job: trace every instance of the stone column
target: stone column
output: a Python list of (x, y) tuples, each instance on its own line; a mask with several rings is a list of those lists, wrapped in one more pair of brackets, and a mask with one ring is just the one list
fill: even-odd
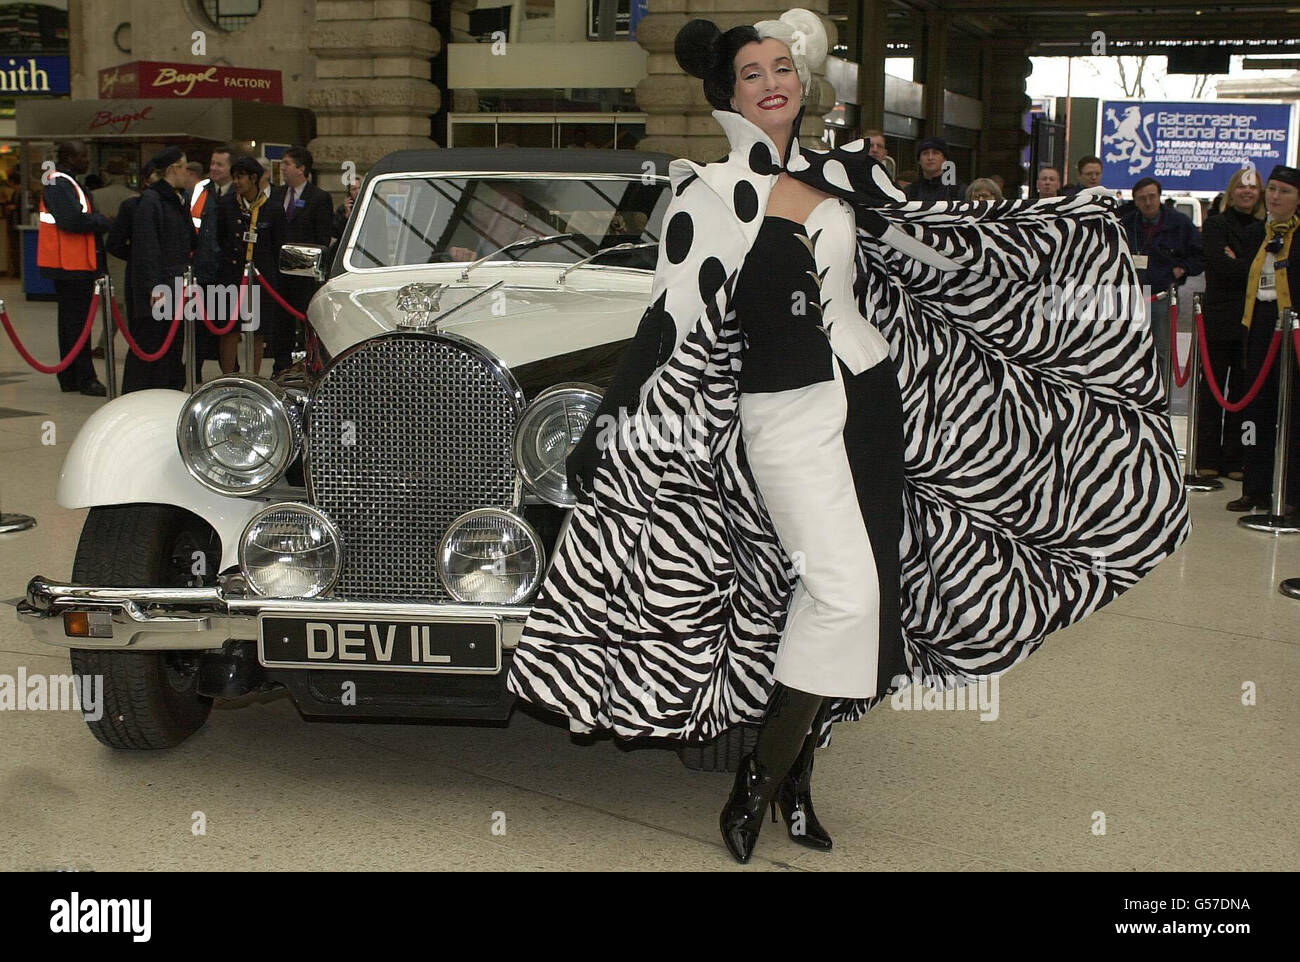
[(430, 4), (425, 0), (317, 0), (315, 19), (309, 38), (309, 48), (316, 57), (317, 82), (307, 98), (317, 117), (317, 136), (309, 145), (321, 175), (321, 186), (341, 196), (340, 172), (345, 161), (353, 161), (359, 176), (391, 150), (438, 147), (430, 137), (430, 115), (438, 111), (442, 94), (430, 80), (429, 58), (442, 54), (442, 39), (430, 23)]
[(945, 101), (945, 82), (948, 53), (948, 35), (950, 20), (948, 15), (936, 10), (926, 12), (925, 46), (923, 50), (923, 67), (922, 78), (924, 85), (924, 135), (928, 137), (943, 137), (945, 129), (944, 111)]
[[(722, 31), (738, 25), (778, 18), (791, 4), (770, 8), (746, 6), (746, 0), (650, 0), (649, 12), (637, 27), (637, 42), (648, 51), (647, 76), (637, 85), (637, 103), (647, 115), (647, 135), (638, 145), (639, 150), (658, 151), (704, 163), (726, 156), (730, 144), (710, 114), (713, 108), (704, 97), (701, 81), (686, 74), (677, 64), (672, 46), (678, 30), (690, 20), (699, 18), (714, 21)], [(835, 104), (834, 90), (821, 73), (814, 73), (800, 135), (807, 142), (819, 141), (824, 128), (823, 117)], [(837, 29), (827, 17), (829, 0), (807, 0), (799, 5), (820, 15), (827, 30), (829, 47), (835, 46)]]
[[(469, 32), (469, 12), (477, 8), (477, 0), (450, 0), (451, 4), (450, 17), (452, 36), (445, 39), (445, 43), (474, 42)], [(451, 111), (458, 113), (470, 113), (478, 111), (478, 91), (468, 88), (451, 89), (452, 102)]]
[(1028, 56), (1032, 41), (1027, 36), (1001, 35), (994, 38), (987, 48), (989, 56), (984, 67), (986, 72), (983, 121), (980, 149), (980, 167), (983, 174), (997, 173), (1004, 178), (1006, 197), (1017, 196), (1024, 179), (1021, 163), (1022, 153), (1028, 142), (1028, 134), (1023, 131), (1023, 119), (1031, 104), (1026, 92), (1026, 79), (1033, 68)]
[(884, 129), (885, 59), (887, 55), (887, 5), (885, 0), (850, 0), (850, 26), (858, 32), (853, 45), (856, 50), (859, 63), (857, 92), (859, 109), (858, 136), (868, 129)]

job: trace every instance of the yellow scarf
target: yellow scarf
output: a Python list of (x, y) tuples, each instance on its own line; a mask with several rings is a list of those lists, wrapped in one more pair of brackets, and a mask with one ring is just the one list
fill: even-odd
[(1291, 306), (1291, 301), (1286, 267), (1296, 226), (1300, 224), (1300, 215), (1294, 215), (1285, 221), (1271, 221), (1266, 224), (1266, 239), (1257, 252), (1250, 268), (1245, 309), (1242, 320), (1243, 327), (1250, 328), (1262, 271), (1267, 257), (1269, 244), (1279, 237), (1283, 238), (1281, 250), (1274, 255), (1275, 282), (1279, 315)]
[[(259, 192), (257, 199), (247, 206), (250, 213), (250, 221), (249, 232), (251, 233), (256, 231), (259, 213), (260, 209), (266, 201), (268, 196), (266, 193)], [(248, 242), (246, 246), (245, 262), (252, 261), (255, 242)], [(245, 203), (242, 198), (241, 196), (241, 202)]]

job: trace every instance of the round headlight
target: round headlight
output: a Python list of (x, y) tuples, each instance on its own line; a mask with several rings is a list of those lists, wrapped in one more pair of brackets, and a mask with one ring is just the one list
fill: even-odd
[(185, 402), (178, 420), (177, 437), (181, 457), (190, 473), (203, 485), (221, 494), (242, 496), (258, 493), (276, 482), (293, 461), (299, 446), (298, 423), (282, 389), (272, 382), (242, 377), (223, 377), (203, 385)]
[(461, 602), (510, 605), (522, 602), (536, 591), (544, 573), (543, 550), (540, 540), (530, 525), (522, 519), (503, 510), (488, 508), (467, 512), (453, 522), (440, 543), (437, 562), (439, 575), (452, 597)]
[(332, 588), (340, 573), (342, 554), (341, 540), (335, 526), (320, 512), (306, 505), (286, 503), (272, 505), (257, 513), (246, 527), (241, 537), (239, 555), (240, 567), (249, 584), (258, 595), (270, 597), (314, 597)]
[(542, 392), (525, 411), (518, 424), (514, 438), (514, 449), (516, 465), (528, 487), (548, 503), (561, 507), (573, 507), (576, 497), (567, 485), (565, 460), (580, 439), (601, 403), (601, 394), (597, 388), (583, 384), (562, 384)]

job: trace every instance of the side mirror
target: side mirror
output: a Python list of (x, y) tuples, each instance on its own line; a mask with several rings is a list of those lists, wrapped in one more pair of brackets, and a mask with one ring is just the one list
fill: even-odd
[(326, 280), (324, 265), (327, 248), (321, 245), (307, 244), (285, 244), (280, 247), (279, 262), (279, 270), (284, 275), (310, 277), (318, 281)]

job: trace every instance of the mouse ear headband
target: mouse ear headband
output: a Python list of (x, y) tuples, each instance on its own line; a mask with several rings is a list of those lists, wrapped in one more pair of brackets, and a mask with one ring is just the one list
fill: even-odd
[(812, 71), (822, 68), (828, 51), (828, 40), (824, 25), (817, 15), (803, 8), (791, 8), (775, 20), (762, 21), (752, 26), (738, 26), (723, 32), (712, 21), (701, 19), (690, 20), (677, 34), (674, 45), (676, 59), (684, 71), (704, 81), (704, 94), (714, 108), (731, 111), (730, 101), (735, 81), (732, 62), (737, 51), (746, 44), (771, 37), (780, 40), (788, 46), (805, 94), (811, 83)]

